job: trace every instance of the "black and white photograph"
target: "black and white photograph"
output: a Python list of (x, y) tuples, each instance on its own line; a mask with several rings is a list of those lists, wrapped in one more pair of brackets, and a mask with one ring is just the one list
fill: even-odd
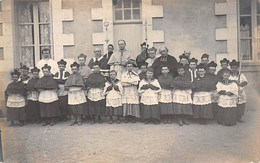
[(260, 0), (0, 0), (0, 163), (161, 163), (260, 163), (260, 16)]

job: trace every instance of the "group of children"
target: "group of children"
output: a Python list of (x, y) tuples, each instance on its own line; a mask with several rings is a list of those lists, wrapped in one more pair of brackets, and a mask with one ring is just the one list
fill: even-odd
[[(84, 117), (92, 119), (91, 124), (97, 122), (102, 123), (102, 117), (109, 116), (109, 122), (111, 125), (114, 121), (113, 117), (116, 117), (116, 123), (121, 123), (122, 117), (124, 117), (124, 123), (130, 122), (135, 123), (139, 117), (146, 124), (150, 123), (159, 124), (161, 119), (165, 123), (172, 123), (173, 117), (176, 117), (180, 126), (188, 125), (191, 118), (198, 119), (200, 124), (206, 125), (210, 119), (216, 119), (219, 124), (228, 125), (235, 125), (237, 121), (241, 121), (242, 116), (244, 115), (246, 99), (244, 88), (248, 83), (246, 78), (243, 74), (239, 73), (239, 62), (235, 60), (229, 63), (226, 58), (220, 61), (222, 69), (215, 75), (217, 64), (213, 62), (203, 62), (197, 65), (198, 60), (194, 58), (190, 59), (184, 55), (181, 55), (177, 68), (178, 76), (174, 77), (169, 74), (169, 69), (166, 65), (161, 68), (161, 74), (158, 78), (154, 78), (154, 70), (146, 64), (140, 64), (139, 69), (140, 73), (135, 72), (136, 62), (133, 60), (128, 60), (125, 64), (126, 70), (122, 75), (120, 81), (117, 77), (117, 71), (111, 70), (108, 76), (104, 75), (100, 72), (100, 64), (94, 61), (92, 72), (87, 78), (83, 78), (79, 72), (80, 65), (76, 62), (70, 65), (71, 69), (71, 74), (65, 70), (67, 62), (61, 59), (58, 63), (59, 71), (55, 74), (51, 74), (51, 67), (45, 64), (41, 69), (44, 76), (39, 78), (40, 69), (36, 67), (31, 69), (32, 77), (28, 77), (29, 69), (25, 65), (19, 71), (15, 69), (11, 74), (13, 82), (9, 84), (5, 92), (6, 94), (7, 118), (11, 126), (14, 125), (14, 121), (19, 121), (22, 127), (25, 121), (43, 122), (43, 126), (50, 124), (52, 127), (57, 122), (57, 118), (66, 119), (71, 118), (71, 125), (82, 125)], [(201, 59), (208, 57), (208, 55), (203, 55)]]

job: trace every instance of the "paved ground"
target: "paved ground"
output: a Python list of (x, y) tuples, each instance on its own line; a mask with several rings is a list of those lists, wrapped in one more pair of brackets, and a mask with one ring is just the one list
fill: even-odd
[(252, 108), (246, 112), (246, 116), (244, 117), (245, 123), (240, 123), (232, 127), (228, 127), (219, 125), (214, 122), (205, 126), (194, 122), (190, 125), (181, 127), (176, 123), (155, 125), (150, 124), (146, 125), (141, 123), (131, 124), (99, 124), (91, 125), (87, 122), (81, 126), (68, 126), (69, 122), (60, 123), (52, 127), (44, 127), (34, 124), (28, 124), (23, 127), (7, 127), (7, 124), (3, 118), (0, 123), (2, 131), (2, 137), (5, 162), (22, 162), (20, 163), (40, 162), (96, 162), (195, 162), (260, 162), (260, 110)]

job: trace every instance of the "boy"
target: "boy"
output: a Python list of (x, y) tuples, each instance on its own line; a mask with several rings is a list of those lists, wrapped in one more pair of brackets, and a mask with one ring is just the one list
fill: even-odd
[(187, 56), (184, 54), (180, 55), (179, 58), (180, 59), (179, 63), (183, 64), (186, 69), (190, 68), (189, 67), (189, 60), (188, 56)]
[(30, 76), (28, 75), (29, 73), (29, 68), (27, 66), (23, 65), (20, 69), (21, 73), (19, 80), (20, 81), (22, 81), (25, 85), (26, 86), (27, 85), (29, 80), (30, 80)]
[(54, 78), (57, 83), (59, 88), (58, 92), (59, 104), (60, 108), (59, 106), (62, 116), (60, 117), (64, 120), (68, 119), (67, 118), (68, 112), (68, 93), (66, 89), (65, 91), (64, 84), (70, 74), (69, 72), (65, 71), (66, 66), (67, 62), (62, 59), (61, 60), (57, 62), (59, 70), (54, 76)]
[(123, 114), (122, 101), (122, 89), (123, 89), (120, 81), (116, 78), (117, 74), (115, 70), (111, 70), (110, 72), (110, 76), (109, 80), (105, 83), (104, 93), (106, 96), (106, 115), (110, 116), (110, 118), (109, 123), (112, 124), (113, 122), (113, 116), (117, 116), (117, 123), (119, 124), (121, 123), (120, 118)]
[(147, 67), (148, 64), (145, 62), (143, 62), (139, 64), (140, 68), (139, 66), (139, 70), (141, 70), (141, 73), (140, 71), (139, 76), (140, 80), (144, 79), (146, 77)]
[(148, 60), (147, 58), (145, 62), (148, 64), (147, 67), (151, 67), (153, 63), (156, 59), (157, 58), (156, 53), (157, 49), (154, 47), (153, 47), (149, 49), (148, 50), (149, 55)]
[(189, 78), (192, 83), (197, 76), (198, 76), (197, 69), (196, 70), (198, 60), (194, 58), (193, 58), (191, 59), (190, 60), (189, 67), (188, 71), (185, 71), (185, 75)]
[(125, 63), (127, 71), (122, 74), (121, 81), (123, 88), (122, 102), (123, 106), (123, 116), (126, 116), (125, 123), (132, 121), (132, 123), (135, 123), (136, 122), (136, 118), (139, 118), (140, 116), (139, 100), (138, 89), (138, 84), (140, 80), (140, 79), (137, 73), (133, 71), (134, 66), (136, 61), (130, 60)]
[(82, 125), (82, 120), (83, 116), (86, 112), (85, 110), (86, 98), (83, 90), (85, 86), (84, 84), (83, 77), (80, 75), (79, 70), (80, 65), (78, 63), (74, 62), (74, 63), (70, 65), (72, 72), (72, 73), (68, 78), (64, 85), (65, 88), (69, 90), (68, 93), (68, 104), (70, 108), (70, 111), (72, 115), (71, 119), (72, 121), (70, 125), (71, 126), (76, 125), (74, 124)]
[(207, 65), (209, 61), (209, 55), (207, 54), (203, 54), (201, 57), (201, 62), (204, 66), (208, 66)]
[(221, 65), (221, 69), (218, 71), (217, 75), (221, 81), (222, 79), (223, 81), (223, 73), (225, 70), (229, 71), (230, 75), (232, 73), (230, 69), (228, 67), (230, 61), (225, 58), (224, 58), (220, 61)]
[(162, 74), (158, 77), (158, 81), (159, 81), (161, 87), (161, 91), (159, 95), (159, 102), (160, 112), (163, 117), (162, 117), (164, 120), (164, 124), (169, 123), (169, 125), (172, 121), (171, 120), (171, 116), (173, 115), (172, 100), (172, 90), (171, 83), (173, 79), (174, 78), (170, 75), (169, 74), (169, 69), (167, 66), (163, 66), (161, 72), (162, 70)]
[(144, 79), (140, 82), (138, 91), (141, 95), (141, 98), (140, 103), (143, 104), (143, 119), (145, 120), (145, 124), (148, 124), (150, 120), (151, 121), (155, 124), (159, 124), (160, 120), (160, 114), (158, 102), (158, 96), (161, 89), (160, 85), (157, 79), (154, 79), (153, 74), (153, 69), (151, 68), (147, 68), (146, 78)]
[(26, 98), (25, 100), (26, 95), (26, 91), (24, 85), (21, 81), (18, 81), (20, 75), (20, 71), (19, 73), (18, 70), (15, 69), (11, 74), (13, 82), (10, 83), (7, 87), (5, 91), (6, 98), (7, 116), (7, 121), (10, 121), (10, 125), (8, 126), (12, 126), (14, 125), (14, 121), (19, 121), (19, 126), (23, 126), (24, 124), (25, 119), (26, 115), (25, 108), (25, 104)]
[(173, 89), (173, 100), (172, 98), (173, 104), (173, 114), (176, 115), (177, 115), (179, 125), (181, 126), (184, 124), (189, 125), (188, 118), (189, 117), (193, 115), (192, 106), (192, 99), (191, 97), (193, 85), (187, 76), (185, 76), (185, 68), (182, 64), (178, 64), (177, 68), (178, 76), (173, 79), (171, 85), (171, 86)]
[(101, 123), (102, 123), (101, 116), (104, 116), (105, 112), (105, 98), (104, 94), (105, 78), (101, 73), (100, 70), (99, 63), (94, 63), (93, 66), (93, 73), (89, 75), (85, 83), (88, 89), (88, 114), (93, 117), (91, 124), (93, 124), (96, 122), (95, 119), (96, 115), (98, 118), (98, 122)]

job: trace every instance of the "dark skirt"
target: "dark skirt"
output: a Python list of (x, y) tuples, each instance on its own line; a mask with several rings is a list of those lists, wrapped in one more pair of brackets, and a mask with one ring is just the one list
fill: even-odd
[(71, 115), (85, 115), (86, 111), (84, 110), (88, 109), (86, 107), (86, 103), (82, 103), (84, 104), (73, 105), (69, 105)]
[(48, 118), (61, 116), (61, 113), (59, 108), (59, 104), (58, 100), (50, 103), (44, 103), (40, 102), (40, 116), (43, 118)]
[(191, 104), (185, 104), (173, 103), (173, 114), (176, 115), (191, 115), (192, 117), (193, 113), (192, 106)]
[(154, 119), (158, 119), (159, 121), (160, 117), (160, 114), (159, 105), (143, 105), (143, 119), (153, 118)]
[[(139, 104), (123, 104), (123, 116), (129, 116), (138, 117), (139, 119), (140, 115), (140, 108)], [(144, 113), (144, 108), (143, 110), (143, 115)]]
[(58, 96), (59, 100), (59, 105), (60, 111), (62, 116), (67, 116), (69, 114), (68, 107), (68, 95), (64, 96)]
[(106, 107), (106, 115), (109, 116), (122, 116), (123, 114), (123, 107), (121, 106), (117, 107)]
[(211, 104), (206, 104), (208, 105), (194, 105), (192, 106), (193, 110), (193, 118), (197, 119), (198, 118), (212, 119), (213, 117), (213, 113)]
[(237, 104), (237, 120), (239, 120), (243, 117), (241, 116), (244, 116), (245, 110), (245, 103), (243, 104)]
[(237, 109), (236, 107), (224, 108), (223, 108), (219, 106), (218, 107), (217, 122), (221, 124), (228, 125), (235, 125), (237, 120)]
[(26, 120), (29, 121), (36, 121), (40, 120), (40, 109), (39, 102), (37, 101), (28, 100), (28, 103), (26, 107)]
[(172, 103), (159, 103), (160, 113), (162, 115), (170, 115), (174, 114), (173, 106)]
[(218, 112), (217, 114), (218, 110), (218, 104), (216, 103), (212, 103), (212, 107), (213, 115), (214, 119), (217, 119), (217, 116)]
[(26, 120), (26, 112), (24, 107), (19, 108), (15, 108), (7, 107), (6, 114), (7, 112), (7, 121), (17, 121)]
[(93, 116), (104, 116), (105, 114), (105, 100), (93, 101), (92, 101), (88, 99), (88, 115)]

